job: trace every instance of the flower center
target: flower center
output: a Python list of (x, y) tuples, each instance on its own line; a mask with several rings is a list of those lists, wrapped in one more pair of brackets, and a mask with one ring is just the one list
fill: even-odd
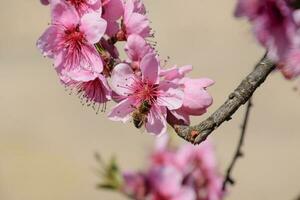
[(83, 4), (86, 4), (86, 0), (65, 0), (68, 2), (73, 5), (76, 9), (80, 8)]
[(145, 83), (141, 82), (138, 87), (139, 88), (136, 88), (134, 95), (135, 96), (142, 101), (146, 101), (146, 100), (152, 103), (157, 99), (158, 93), (158, 87), (159, 86), (148, 83)]
[(80, 51), (82, 46), (85, 42), (85, 38), (83, 33), (79, 31), (79, 26), (75, 26), (77, 27), (71, 28), (65, 31), (64, 39), (65, 43), (65, 46), (71, 50), (78, 51)]

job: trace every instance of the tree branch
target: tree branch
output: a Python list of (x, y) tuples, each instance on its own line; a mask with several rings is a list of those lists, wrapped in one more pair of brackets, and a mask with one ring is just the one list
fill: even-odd
[(235, 90), (235, 91), (231, 93), (225, 103), (218, 108), (212, 115), (202, 122), (197, 125), (193, 126), (189, 126), (175, 125), (174, 128), (177, 134), (182, 138), (189, 142), (195, 144), (199, 144), (203, 141), (216, 129), (224, 122), (230, 120), (232, 115), (238, 110), (240, 106), (244, 104), (250, 99), (252, 95), (261, 84), (265, 81), (268, 76), (275, 68), (275, 64), (271, 61), (265, 55), (257, 65), (253, 71), (245, 78)]
[(252, 106), (252, 98), (250, 98), (248, 102), (247, 106), (243, 123), (241, 129), (241, 133), (238, 145), (236, 151), (232, 160), (226, 172), (226, 175), (223, 183), (222, 190), (225, 191), (226, 191), (226, 187), (228, 183), (230, 184), (234, 184), (235, 182), (232, 177), (231, 174), (232, 171), (236, 163), (239, 158), (244, 156), (244, 154), (242, 151), (242, 147), (244, 143), (245, 135), (248, 122), (251, 108)]

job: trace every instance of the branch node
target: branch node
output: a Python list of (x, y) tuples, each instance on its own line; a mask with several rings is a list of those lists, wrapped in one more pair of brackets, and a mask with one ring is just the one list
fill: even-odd
[(226, 180), (232, 185), (236, 184), (235, 183), (235, 180), (234, 180), (230, 177)]
[[(265, 56), (261, 60), (256, 66), (255, 68), (240, 84), (229, 96), (227, 100), (209, 117), (205, 120), (195, 126), (185, 126), (175, 125), (174, 128), (177, 134), (184, 139), (189, 142), (193, 144), (198, 144), (205, 140), (211, 133), (223, 123), (232, 119), (232, 115), (239, 109), (241, 105), (245, 104), (251, 97), (256, 90), (265, 80), (269, 75), (275, 68), (275, 65)], [(251, 105), (248, 106), (251, 107)]]
[(244, 155), (244, 153), (240, 151), (239, 151), (237, 155), (239, 157), (243, 157)]

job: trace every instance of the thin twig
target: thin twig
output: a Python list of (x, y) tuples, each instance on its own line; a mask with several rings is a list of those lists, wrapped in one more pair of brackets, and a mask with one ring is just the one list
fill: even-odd
[[(222, 189), (224, 191), (226, 191), (226, 188), (227, 184), (231, 184), (232, 185), (236, 183), (232, 177), (232, 171), (238, 159), (244, 156), (244, 154), (242, 150), (242, 147), (244, 143), (247, 126), (249, 121), (250, 111), (253, 105), (252, 98), (252, 96), (248, 101), (247, 107), (246, 108), (243, 122), (241, 128), (241, 132), (239, 140), (235, 153), (231, 162), (226, 171), (226, 174), (223, 182)], [(256, 69), (258, 65), (256, 65), (255, 68)], [(265, 57), (267, 54), (266, 52)]]
[(271, 61), (265, 55), (257, 65), (253, 71), (245, 78), (235, 90), (235, 91), (231, 93), (225, 103), (218, 108), (212, 115), (202, 122), (197, 125), (193, 126), (189, 126), (175, 125), (174, 128), (177, 134), (185, 140), (194, 144), (199, 144), (203, 141), (216, 129), (220, 126), (223, 122), (231, 120), (232, 115), (238, 110), (240, 106), (244, 104), (250, 99), (252, 95), (257, 89), (265, 80), (269, 75), (275, 68), (275, 64)]
[(222, 190), (225, 191), (226, 191), (226, 187), (228, 183), (232, 185), (235, 183), (234, 179), (233, 179), (231, 174), (234, 167), (238, 159), (244, 156), (244, 154), (242, 150), (242, 147), (244, 143), (245, 136), (248, 123), (249, 119), (250, 112), (252, 105), (252, 98), (250, 98), (247, 105), (245, 114), (242, 126), (241, 127), (241, 133), (237, 148), (233, 158), (226, 172), (226, 175), (223, 183)]

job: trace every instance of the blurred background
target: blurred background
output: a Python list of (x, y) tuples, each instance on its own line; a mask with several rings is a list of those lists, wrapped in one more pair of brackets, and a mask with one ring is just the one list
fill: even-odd
[[(154, 137), (140, 132), (131, 126), (109, 121), (102, 112), (97, 115), (92, 109), (81, 105), (78, 97), (70, 96), (60, 84), (50, 60), (42, 57), (35, 45), (37, 39), (45, 29), (49, 21), (49, 8), (41, 5), (38, 0), (1, 0), (0, 13), (0, 91), (0, 200), (120, 200), (126, 198), (113, 192), (96, 190), (95, 186), (99, 181), (95, 171), (99, 167), (94, 158), (94, 153), (99, 152), (105, 160), (115, 153), (123, 169), (140, 169), (147, 164), (145, 157), (153, 145)], [(157, 49), (163, 58), (170, 56), (169, 64), (190, 64), (194, 66), (193, 77), (209, 77), (217, 81), (210, 91), (215, 101), (207, 116), (225, 101), (228, 95), (249, 72), (264, 53), (251, 35), (250, 28), (246, 21), (233, 19), (232, 15), (236, 0), (213, 1), (209, 0), (173, 0), (155, 1), (145, 0), (153, 28), (156, 32)], [(300, 107), (300, 93), (293, 90), (295, 83), (284, 80), (280, 73), (274, 73), (256, 93), (244, 150), (246, 157), (238, 161), (233, 175), (238, 184), (231, 188), (227, 198), (233, 200), (274, 199), (272, 200), (293, 199), (300, 193), (300, 135), (299, 131)], [(219, 162), (219, 169), (223, 173), (231, 159), (237, 143), (243, 112), (241, 108), (232, 121), (221, 126), (213, 136)], [(204, 116), (194, 120), (194, 122), (201, 120)]]

